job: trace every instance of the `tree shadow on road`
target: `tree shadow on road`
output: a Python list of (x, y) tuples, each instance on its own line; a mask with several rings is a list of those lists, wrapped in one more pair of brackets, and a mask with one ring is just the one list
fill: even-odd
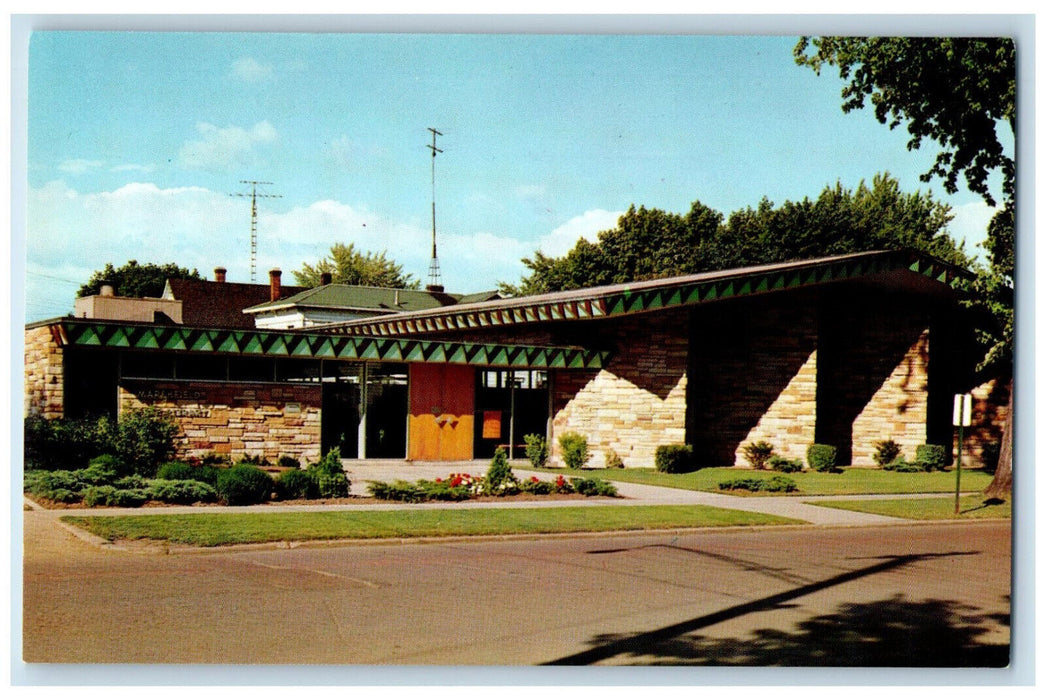
[(603, 634), (591, 639), (587, 650), (551, 661), (545, 665), (588, 665), (611, 659), (645, 665), (715, 665), (857, 667), (1003, 667), (1009, 664), (1009, 644), (984, 644), (977, 641), (985, 632), (1010, 625), (1008, 613), (979, 613), (977, 609), (956, 601), (939, 600), (909, 601), (900, 595), (875, 602), (841, 604), (836, 611), (797, 623), (795, 632), (759, 628), (744, 638), (720, 639), (696, 634), (699, 630), (752, 614), (764, 614), (792, 605), (796, 599), (849, 582), (908, 566), (915, 562), (937, 558), (971, 555), (975, 552), (948, 552), (876, 557), (876, 563), (658, 629), (632, 634)]
[(1007, 618), (976, 613), (975, 609), (955, 601), (939, 600), (909, 601), (900, 596), (874, 602), (841, 605), (835, 612), (810, 618), (798, 624), (795, 632), (761, 628), (745, 638), (717, 638), (695, 634), (687, 634), (669, 639), (644, 639), (637, 645), (628, 644), (629, 635), (601, 635), (590, 642), (597, 647), (626, 645), (614, 662), (659, 665), (774, 666), (823, 667), (1005, 667), (1009, 662), (1009, 644), (980, 644), (977, 638)]

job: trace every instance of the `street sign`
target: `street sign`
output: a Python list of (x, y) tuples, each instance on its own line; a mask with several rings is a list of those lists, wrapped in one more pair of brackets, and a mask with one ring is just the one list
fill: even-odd
[(966, 394), (957, 394), (954, 397), (953, 414), (953, 426), (970, 427), (972, 418), (972, 395), (968, 393)]

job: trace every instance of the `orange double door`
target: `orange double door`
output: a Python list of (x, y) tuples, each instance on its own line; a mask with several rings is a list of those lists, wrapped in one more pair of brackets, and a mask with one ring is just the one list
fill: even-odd
[(429, 364), (410, 364), (410, 397), (407, 459), (430, 461), (446, 461), (469, 460), (473, 458), (475, 388), (475, 369), (469, 366)]

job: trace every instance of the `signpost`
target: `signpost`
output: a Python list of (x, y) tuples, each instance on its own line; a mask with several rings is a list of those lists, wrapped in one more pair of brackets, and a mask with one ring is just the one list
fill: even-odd
[(954, 395), (953, 416), (953, 426), (958, 427), (958, 452), (956, 476), (955, 509), (957, 515), (960, 509), (960, 486), (962, 462), (963, 438), (963, 428), (971, 426), (972, 408), (972, 395), (967, 393)]

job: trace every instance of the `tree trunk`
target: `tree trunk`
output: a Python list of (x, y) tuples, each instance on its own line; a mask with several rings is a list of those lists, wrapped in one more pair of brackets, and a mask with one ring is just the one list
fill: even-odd
[(993, 479), (984, 493), (987, 497), (1004, 499), (1012, 496), (1012, 451), (1013, 439), (1012, 430), (1014, 414), (1013, 409), (1013, 383), (1012, 378), (1009, 383), (1008, 413), (1000, 446), (998, 465)]

